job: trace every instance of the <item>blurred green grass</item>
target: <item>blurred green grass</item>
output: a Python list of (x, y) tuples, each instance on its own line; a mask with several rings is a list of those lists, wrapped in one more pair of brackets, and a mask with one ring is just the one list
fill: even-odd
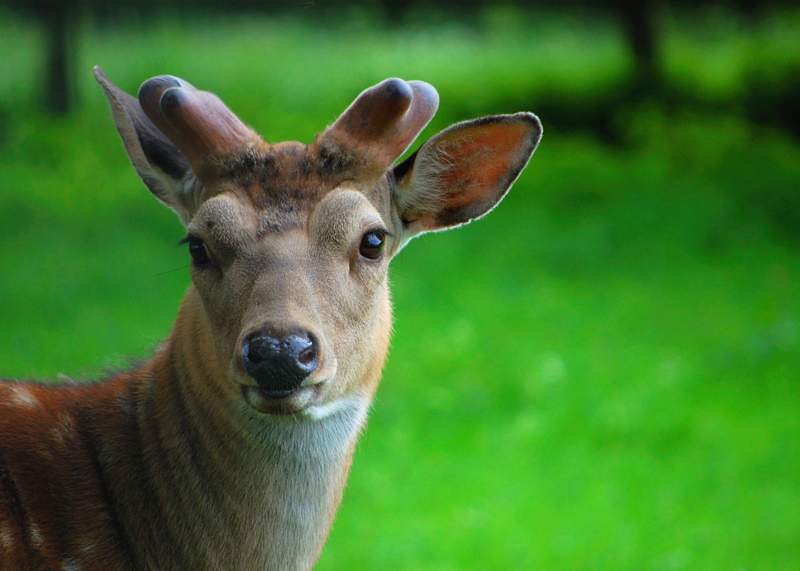
[[(800, 146), (781, 132), (750, 124), (741, 117), (664, 108), (654, 101), (614, 111), (625, 145), (611, 148), (585, 134), (546, 131), (541, 147), (505, 202), (486, 219), (458, 231), (417, 239), (392, 265), (396, 326), (386, 372), (320, 569), (787, 569), (800, 567), (800, 328)], [(128, 164), (90, 70), (96, 63), (130, 93), (152, 74), (173, 73), (217, 94), (270, 140), (309, 140), (365, 87), (391, 75), (428, 80), (442, 93), (441, 111), (423, 138), (454, 121), (486, 113), (532, 110), (544, 92), (576, 98), (615, 89), (633, 67), (610, 24), (496, 9), (475, 27), (451, 23), (393, 29), (353, 15), (350, 22), (325, 25), (298, 17), (158, 20), (156, 24), (99, 29), (85, 23), (80, 38), (82, 108), (70, 119), (52, 120), (35, 115), (39, 40), (35, 28), (7, 13), (0, 21), (0, 296), (0, 375), (16, 377), (90, 376), (146, 355), (167, 332), (189, 280), (184, 250), (172, 247), (183, 235), (176, 217), (150, 197)], [(743, 79), (766, 66), (779, 76), (800, 52), (800, 15), (792, 14), (722, 37), (703, 36), (676, 17), (665, 50), (667, 77), (683, 90), (721, 97), (739, 90)]]

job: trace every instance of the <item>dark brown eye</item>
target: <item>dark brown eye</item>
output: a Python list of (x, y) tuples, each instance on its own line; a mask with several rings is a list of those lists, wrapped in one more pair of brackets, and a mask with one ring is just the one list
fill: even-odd
[(201, 239), (190, 236), (185, 240), (189, 247), (189, 252), (195, 265), (203, 265), (208, 263), (212, 260), (208, 249), (205, 243)]
[(386, 235), (385, 232), (379, 231), (370, 231), (363, 236), (361, 241), (359, 251), (360, 255), (369, 260), (379, 260), (383, 253)]

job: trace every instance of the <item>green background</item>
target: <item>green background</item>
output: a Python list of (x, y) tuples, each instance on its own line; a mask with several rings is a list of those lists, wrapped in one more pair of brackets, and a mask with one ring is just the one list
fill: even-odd
[(389, 76), (428, 80), (441, 94), (440, 112), (420, 141), (453, 122), (495, 112), (537, 111), (537, 101), (556, 100), (577, 113), (590, 107), (614, 127), (615, 141), (600, 138), (591, 128), (551, 129), (543, 113), (543, 142), (509, 196), (489, 217), (460, 230), (417, 238), (391, 266), (396, 325), (388, 363), (320, 569), (798, 569), (800, 561), (800, 145), (785, 129), (750, 122), (738, 106), (756, 77), (783, 86), (800, 63), (800, 12), (787, 9), (754, 23), (724, 11), (675, 12), (663, 16), (661, 66), (669, 98), (656, 93), (607, 108), (600, 104), (629, 79), (634, 64), (613, 22), (495, 7), (468, 24), (444, 17), (393, 22), (355, 10), (335, 22), (308, 16), (186, 17), (165, 15), (102, 27), (83, 21), (76, 41), (81, 105), (68, 117), (54, 120), (39, 113), (42, 31), (10, 12), (0, 12), (0, 376), (30, 378), (93, 377), (147, 355), (167, 333), (189, 281), (186, 251), (173, 246), (184, 236), (177, 217), (152, 199), (130, 167), (91, 69), (99, 63), (114, 82), (132, 94), (147, 77), (169, 72), (220, 95), (237, 114), (272, 141), (295, 139), (306, 142), (337, 117), (361, 90)]

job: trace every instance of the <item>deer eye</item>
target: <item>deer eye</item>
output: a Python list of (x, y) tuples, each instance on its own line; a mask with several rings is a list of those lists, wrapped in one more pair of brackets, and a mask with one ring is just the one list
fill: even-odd
[(383, 253), (386, 235), (386, 231), (374, 230), (366, 233), (362, 238), (359, 249), (359, 252), (361, 256), (369, 260), (377, 260), (381, 258)]
[(207, 246), (203, 241), (193, 236), (188, 236), (183, 243), (187, 243), (189, 248), (189, 253), (193, 261), (197, 265), (204, 265), (209, 263), (212, 259)]

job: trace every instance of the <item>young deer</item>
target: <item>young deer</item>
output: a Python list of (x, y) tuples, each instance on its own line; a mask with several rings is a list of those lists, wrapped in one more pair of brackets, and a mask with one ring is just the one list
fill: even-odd
[(136, 99), (119, 90), (96, 68), (128, 156), (151, 193), (176, 212), (186, 227), (192, 284), (182, 303), (171, 334), (145, 364), (96, 384), (41, 385), (10, 382), (0, 384), (0, 569), (309, 569), (318, 559), (343, 493), (356, 442), (379, 379), (389, 340), (391, 315), (386, 269), (391, 259), (416, 234), (458, 226), (487, 213), (500, 201), (528, 161), (541, 136), (540, 122), (530, 113), (487, 117), (454, 125), (425, 142), (411, 157), (392, 167), (437, 111), (438, 95), (429, 84), (389, 79), (363, 92), (341, 117), (308, 145), (292, 142), (270, 145), (244, 124), (214, 95), (168, 75), (145, 81)]

